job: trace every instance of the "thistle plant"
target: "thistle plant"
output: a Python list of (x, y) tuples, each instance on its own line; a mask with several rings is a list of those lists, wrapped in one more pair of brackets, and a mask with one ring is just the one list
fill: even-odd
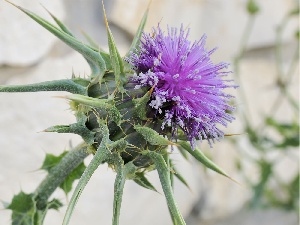
[[(63, 223), (68, 224), (77, 201), (92, 175), (99, 165), (105, 163), (116, 172), (112, 225), (118, 225), (124, 184), (126, 180), (132, 180), (142, 187), (152, 190), (156, 190), (145, 175), (150, 171), (157, 170), (173, 224), (183, 225), (185, 222), (175, 203), (172, 187), (172, 181), (174, 176), (185, 184), (187, 183), (174, 166), (171, 157), (173, 151), (180, 151), (184, 157), (190, 154), (205, 166), (227, 177), (227, 174), (196, 148), (196, 140), (207, 140), (211, 147), (215, 140), (219, 140), (225, 136), (218, 126), (225, 126), (234, 119), (231, 113), (234, 109), (229, 103), (232, 96), (225, 93), (224, 89), (237, 87), (231, 81), (224, 78), (228, 75), (227, 63), (214, 64), (210, 58), (215, 49), (209, 51), (205, 47), (206, 36), (195, 42), (189, 42), (188, 37), (189, 31), (182, 26), (178, 29), (169, 27), (165, 33), (159, 25), (150, 34), (142, 32), (147, 19), (148, 9), (144, 14), (128, 53), (122, 58), (117, 48), (105, 15), (109, 52), (96, 48), (94, 43), (81, 43), (61, 21), (50, 13), (57, 25), (52, 24), (35, 14), (19, 6), (14, 5), (20, 10), (82, 55), (89, 64), (91, 72), (88, 77), (82, 78), (73, 74), (70, 79), (47, 81), (35, 84), (8, 86), (0, 86), (0, 92), (21, 92), (62, 91), (71, 93), (60, 97), (68, 99), (77, 121), (76, 123), (67, 125), (56, 125), (46, 129), (45, 132), (72, 133), (82, 136), (83, 143), (57, 158), (55, 165), (48, 169), (49, 173), (33, 194), (20, 193), (7, 208), (13, 210), (12, 218), (13, 224), (42, 224), (47, 210), (52, 208), (57, 209), (62, 205), (58, 200), (49, 200), (50, 195), (69, 178), (70, 174), (80, 168), (82, 174), (69, 203)], [(82, 163), (83, 159), (90, 154), (94, 155), (86, 169)], [(17, 203), (22, 200), (27, 207), (16, 207)]]

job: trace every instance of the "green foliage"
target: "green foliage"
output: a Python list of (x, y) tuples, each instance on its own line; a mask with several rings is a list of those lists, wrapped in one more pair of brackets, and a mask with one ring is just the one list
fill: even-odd
[(256, 0), (248, 0), (247, 5), (247, 10), (249, 14), (254, 15), (258, 13), (260, 9), (259, 8), (259, 7), (255, 1)]
[(270, 126), (269, 127), (274, 129), (283, 139), (281, 142), (277, 143), (273, 143), (273, 147), (276, 148), (283, 149), (283, 150), (288, 148), (289, 147), (295, 147), (299, 146), (299, 124), (295, 121), (290, 122), (292, 123), (282, 123), (278, 121), (271, 117), (267, 117), (269, 118), (266, 118), (266, 125)]
[(12, 225), (42, 225), (43, 223), (44, 218), (48, 209), (53, 209), (58, 210), (62, 205), (62, 204), (59, 200), (55, 199), (49, 202), (44, 210), (38, 210), (36, 206), (36, 202), (34, 194), (27, 194), (23, 192), (20, 192), (20, 193), (14, 196), (11, 203), (5, 208), (12, 210)]
[(174, 200), (173, 194), (170, 177), (169, 172), (169, 168), (167, 164), (162, 155), (152, 151), (150, 151), (146, 154), (154, 161), (160, 180), (165, 196), (167, 203), (172, 219), (173, 223), (177, 225), (184, 225), (186, 224), (180, 212), (179, 211), (177, 206)]
[(48, 172), (50, 172), (51, 169), (58, 164), (63, 157), (64, 156), (65, 156), (67, 152), (66, 151), (64, 152), (58, 156), (56, 156), (52, 154), (47, 153), (43, 163), (41, 167), (41, 169), (46, 170)]
[(106, 99), (98, 99), (90, 97), (79, 95), (74, 94), (66, 97), (67, 98), (75, 102), (83, 104), (87, 106), (96, 107), (106, 110), (106, 113), (107, 111), (109, 117), (118, 125), (120, 125), (121, 121), (121, 115), (118, 109)]
[(294, 210), (299, 211), (299, 172), (289, 183), (285, 184), (279, 184), (281, 187), (280, 194), (286, 197), (279, 197), (278, 194), (278, 190), (275, 190), (270, 188), (266, 188), (264, 194), (269, 203), (273, 206), (282, 208), (286, 210)]
[[(289, 11), (278, 26), (276, 30), (275, 56), (276, 72), (273, 90), (276, 89), (280, 94), (272, 103), (270, 100), (270, 111), (263, 115), (261, 124), (255, 126), (248, 113), (242, 111), (242, 121), (244, 124), (244, 130), (248, 139), (248, 144), (253, 147), (256, 156), (242, 154), (243, 160), (247, 160), (253, 163), (258, 170), (259, 177), (258, 181), (253, 182), (248, 176), (241, 160), (237, 159), (236, 164), (236, 168), (242, 172), (252, 188), (253, 192), (253, 197), (249, 204), (251, 207), (281, 207), (287, 209), (299, 211), (299, 170), (291, 181), (282, 182), (275, 168), (284, 156), (292, 160), (296, 157), (292, 154), (299, 149), (299, 108), (298, 99), (289, 93), (289, 88), (292, 83), (292, 76), (297, 73), (297, 65), (299, 61), (299, 42), (297, 41), (297, 46), (294, 53), (292, 51), (290, 57), (283, 53), (283, 47), (282, 36), (285, 29), (293, 17), (299, 15), (299, 4), (295, 3), (295, 8)], [(246, 27), (241, 41), (240, 52), (235, 60), (235, 69), (234, 74), (237, 80), (242, 76), (239, 69), (244, 56), (247, 45), (254, 26), (254, 22), (259, 8), (254, 0), (247, 1), (247, 9), (249, 13), (249, 22)], [(277, 110), (283, 107), (294, 115), (289, 118), (287, 117), (283, 120), (277, 117)], [(239, 95), (242, 99), (244, 107), (247, 111), (247, 101), (242, 85), (239, 89)], [(241, 147), (238, 142), (233, 142), (240, 150), (240, 152), (245, 152), (242, 145)], [(284, 66), (283, 59), (290, 59), (290, 62), (286, 61)], [(282, 104), (286, 99), (287, 105)]]
[[(72, 171), (62, 183), (60, 186), (60, 188), (64, 191), (66, 195), (72, 190), (72, 186), (74, 182), (75, 181), (80, 178), (84, 171), (85, 171), (86, 167), (83, 162), (77, 168)], [(55, 167), (63, 158), (67, 153), (67, 151), (64, 152), (58, 156), (56, 156), (52, 154), (46, 154), (46, 156), (42, 166), (41, 169), (43, 169), (50, 173), (51, 173), (51, 169)]]
[(133, 101), (135, 109), (135, 113), (140, 119), (145, 120), (147, 119), (146, 112), (146, 110), (145, 110), (147, 106), (148, 102), (150, 99), (151, 94), (149, 90), (143, 97), (134, 99)]
[(12, 216), (12, 224), (14, 225), (19, 224), (26, 225), (30, 225), (34, 224), (34, 219), (36, 212), (35, 202), (32, 194), (25, 194), (24, 192), (20, 192), (18, 195), (14, 196), (11, 203), (7, 208), (13, 211)]
[(201, 150), (195, 149), (193, 150), (187, 142), (179, 142), (179, 145), (188, 152), (197, 160), (208, 168), (232, 180), (233, 180), (229, 175), (220, 168), (213, 162), (200, 151)]
[(145, 176), (145, 173), (143, 172), (139, 172), (135, 173), (135, 176), (133, 180), (139, 185), (147, 189), (157, 192), (156, 188), (153, 186)]
[(259, 181), (256, 185), (253, 186), (254, 195), (252, 200), (251, 203), (252, 206), (258, 206), (263, 195), (268, 181), (272, 175), (272, 173), (273, 165), (266, 161), (263, 160), (258, 162), (258, 165), (261, 172), (260, 176)]
[(124, 85), (127, 79), (125, 75), (124, 69), (124, 65), (123, 60), (117, 48), (111, 31), (109, 27), (105, 12), (104, 5), (103, 6), (104, 18), (106, 26), (107, 31), (108, 43), (109, 49), (109, 53), (111, 61), (112, 68), (114, 72), (115, 81), (116, 83), (116, 87), (120, 92), (125, 93)]

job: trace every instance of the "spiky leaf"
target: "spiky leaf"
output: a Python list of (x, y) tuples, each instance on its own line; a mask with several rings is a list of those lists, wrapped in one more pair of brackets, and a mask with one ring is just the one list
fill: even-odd
[(111, 142), (109, 139), (109, 132), (108, 128), (105, 123), (105, 121), (101, 121), (103, 122), (99, 123), (100, 127), (99, 128), (99, 132), (102, 132), (103, 138), (92, 160), (88, 166), (87, 167), (80, 179), (74, 191), (69, 204), (63, 221), (63, 225), (68, 225), (77, 202), (83, 190), (87, 184), (94, 172), (98, 167), (100, 164), (106, 161), (110, 158), (111, 154), (111, 153), (107, 148), (106, 146)]
[(181, 141), (180, 143), (179, 141), (179, 145), (186, 150), (196, 159), (208, 168), (230, 179), (234, 181), (229, 175), (213, 162), (203, 154), (200, 150), (196, 149), (193, 150), (187, 142), (185, 142)]
[(64, 79), (62, 80), (58, 80), (42, 82), (33, 84), (21, 85), (0, 86), (0, 92), (31, 92), (52, 91), (65, 91), (76, 94), (87, 95), (87, 92), (86, 87), (76, 82), (78, 81), (83, 84), (84, 80), (72, 79)]
[(184, 178), (179, 172), (180, 171), (176, 170), (177, 169), (173, 166), (174, 173), (173, 173), (176, 178), (180, 181), (189, 189), (190, 189), (190, 188), (187, 182)]
[(174, 224), (180, 225), (184, 225), (186, 224), (175, 202), (171, 185), (169, 169), (162, 155), (152, 151), (149, 151), (147, 155), (152, 159), (156, 167), (160, 180), (166, 199), (172, 219), (175, 223)]
[(95, 107), (105, 110), (108, 114), (109, 117), (118, 125), (120, 125), (121, 121), (121, 115), (117, 108), (112, 104), (109, 104), (108, 100), (104, 99), (97, 99), (90, 97), (78, 95), (75, 94), (73, 95), (66, 96), (66, 98), (74, 101), (88, 106)]
[(126, 77), (124, 71), (124, 65), (123, 60), (117, 48), (111, 31), (109, 27), (107, 19), (105, 9), (103, 4), (104, 20), (106, 27), (108, 39), (109, 52), (110, 54), (111, 64), (114, 72), (116, 84), (119, 91), (123, 93), (125, 92), (124, 85), (126, 81)]
[(56, 156), (52, 154), (47, 153), (43, 163), (41, 169), (45, 170), (49, 172), (51, 169), (52, 168), (58, 164), (61, 160), (67, 153), (67, 151), (64, 152), (58, 156)]
[[(72, 48), (84, 56), (84, 57), (88, 62), (91, 68), (92, 72), (92, 76), (97, 76), (101, 80), (104, 74), (107, 69), (105, 61), (97, 50), (91, 48), (91, 47), (84, 44), (72, 36), (68, 33), (61, 29), (60, 29), (34, 13), (26, 9), (14, 4), (10, 2), (13, 5), (19, 9), (30, 17), (42, 26), (60, 39)], [(60, 24), (60, 27), (62, 27), (62, 24)]]
[(64, 205), (57, 199), (54, 199), (49, 202), (48, 203), (48, 209), (53, 209), (57, 210)]
[(14, 196), (11, 203), (7, 208), (8, 209), (12, 210), (12, 225), (30, 225), (34, 224), (34, 218), (36, 211), (35, 202), (32, 194), (27, 194), (23, 192), (18, 193), (20, 194)]
[(146, 120), (147, 118), (146, 114), (146, 110), (145, 110), (147, 106), (151, 96), (151, 91), (148, 91), (145, 95), (140, 98), (133, 99), (133, 101), (135, 108), (135, 112), (136, 116), (143, 120)]
[(135, 174), (135, 178), (133, 180), (139, 185), (147, 189), (157, 192), (156, 188), (155, 188), (145, 176), (145, 174), (141, 172), (139, 172)]

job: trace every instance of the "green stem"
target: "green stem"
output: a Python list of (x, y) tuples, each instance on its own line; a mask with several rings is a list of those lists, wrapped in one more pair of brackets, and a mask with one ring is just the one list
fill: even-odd
[(114, 185), (114, 193), (113, 212), (112, 225), (119, 225), (120, 210), (122, 201), (123, 191), (125, 183), (126, 178), (124, 169), (123, 168), (123, 162), (119, 155), (115, 160), (114, 160), (116, 168), (116, 171), (117, 173)]
[(67, 153), (63, 158), (54, 168), (50, 170), (49, 174), (47, 176), (38, 187), (35, 192), (35, 198), (37, 202), (37, 207), (40, 211), (41, 210), (45, 209), (46, 205), (47, 205), (48, 199), (51, 195), (56, 189), (75, 168), (77, 168), (80, 163), (88, 156), (87, 147), (85, 144), (80, 144), (75, 148)]
[(98, 167), (99, 165), (105, 161), (110, 157), (111, 153), (106, 147), (107, 142), (103, 141), (102, 141), (93, 158), (90, 163), (85, 170), (80, 179), (74, 191), (67, 208), (63, 222), (63, 225), (68, 225), (70, 220), (76, 204), (83, 190), (87, 184), (94, 172)]
[(122, 159), (119, 154), (114, 154), (112, 158), (113, 162), (113, 163), (116, 167), (116, 171), (117, 173), (114, 185), (114, 193), (113, 212), (112, 225), (119, 225), (120, 210), (121, 208), (122, 199), (124, 187), (127, 175), (130, 174), (134, 174), (136, 170), (136, 168), (132, 162), (127, 163), (124, 167), (124, 163)]
[(65, 91), (76, 94), (87, 95), (87, 91), (85, 87), (77, 83), (70, 79), (65, 79), (61, 80), (47, 81), (44, 82), (32, 84), (22, 85), (12, 85), (8, 86), (0, 85), (0, 92), (31, 92), (52, 91)]
[(171, 183), (170, 178), (169, 169), (162, 155), (152, 151), (150, 151), (149, 153), (148, 151), (148, 156), (152, 159), (155, 165), (158, 172), (161, 183), (166, 199), (169, 209), (171, 213), (172, 219), (176, 225), (186, 225), (186, 224), (178, 208), (174, 199)]

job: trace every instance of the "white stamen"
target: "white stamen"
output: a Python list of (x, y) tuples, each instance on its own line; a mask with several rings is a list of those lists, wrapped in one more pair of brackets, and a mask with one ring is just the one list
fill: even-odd
[(157, 58), (155, 58), (154, 61), (154, 66), (159, 66), (160, 64), (160, 60)]
[(179, 74), (175, 74), (174, 76), (173, 74), (173, 79), (177, 79), (179, 76)]

